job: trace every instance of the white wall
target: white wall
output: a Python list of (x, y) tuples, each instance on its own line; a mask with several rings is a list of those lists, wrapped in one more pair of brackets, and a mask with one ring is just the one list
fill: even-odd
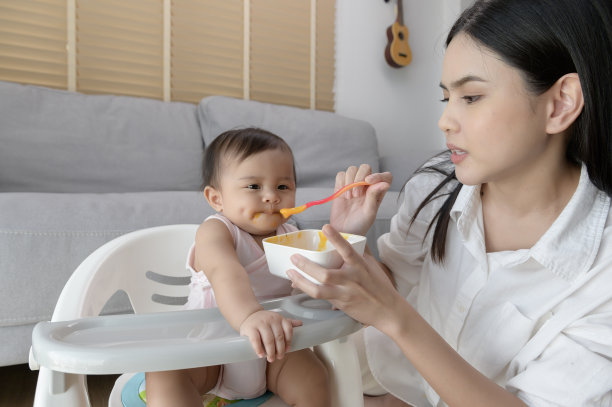
[(408, 66), (397, 69), (388, 66), (383, 54), (387, 43), (386, 28), (395, 21), (396, 2), (392, 0), (388, 3), (383, 0), (337, 0), (336, 27), (336, 62), (335, 107), (336, 112), (345, 116), (367, 120), (375, 127), (379, 140), (379, 148), (381, 155), (397, 156), (403, 153), (414, 159), (424, 158), (432, 152), (444, 149), (444, 137), (436, 125), (444, 105), (440, 101), (442, 93), (439, 87), (441, 67), (446, 33), (459, 13), (472, 0), (404, 0), (404, 22), (409, 31), (409, 42), (414, 59)]

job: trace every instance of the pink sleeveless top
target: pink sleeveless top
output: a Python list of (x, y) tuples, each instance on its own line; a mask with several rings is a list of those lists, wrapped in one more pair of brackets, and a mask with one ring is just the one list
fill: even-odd
[[(216, 214), (208, 217), (205, 221), (212, 219), (220, 220), (226, 225), (232, 236), (239, 261), (244, 267), (249, 277), (256, 298), (260, 301), (290, 295), (292, 290), (290, 281), (273, 275), (269, 272), (264, 252), (251, 235), (236, 226), (222, 214)], [(191, 273), (191, 279), (189, 296), (184, 309), (212, 308), (217, 306), (211, 284), (202, 270), (197, 271), (194, 269), (195, 247), (195, 242), (190, 249), (187, 258), (186, 267)], [(276, 234), (283, 234), (298, 230), (295, 226), (284, 223), (277, 228)]]

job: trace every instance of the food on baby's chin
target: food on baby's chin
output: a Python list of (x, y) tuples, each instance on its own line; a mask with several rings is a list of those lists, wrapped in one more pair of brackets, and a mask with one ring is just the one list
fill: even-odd
[(263, 216), (261, 215), (266, 215), (266, 217), (269, 221), (271, 217), (276, 223), (281, 218), (279, 213), (275, 213), (267, 214), (264, 212), (258, 212), (254, 214), (252, 218), (253, 222), (257, 222)]

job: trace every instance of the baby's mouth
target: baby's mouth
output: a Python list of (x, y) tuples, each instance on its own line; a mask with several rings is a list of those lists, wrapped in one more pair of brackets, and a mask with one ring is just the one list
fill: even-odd
[(256, 221), (263, 216), (269, 217), (274, 216), (276, 215), (281, 216), (280, 212), (278, 211), (265, 211), (263, 212), (257, 212), (254, 214), (252, 219), (255, 221)]

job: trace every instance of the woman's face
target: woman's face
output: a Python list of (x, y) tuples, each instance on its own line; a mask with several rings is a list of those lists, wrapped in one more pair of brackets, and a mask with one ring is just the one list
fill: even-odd
[(446, 106), (438, 124), (445, 134), (447, 146), (452, 152), (451, 158), (454, 163), (457, 177), (462, 184), (471, 185), (520, 179), (522, 175), (528, 174), (551, 158), (550, 138), (545, 131), (547, 109), (544, 97), (529, 94), (524, 80), (519, 71), (509, 66), (490, 50), (481, 46), (463, 33), (456, 36), (448, 46), (443, 63), (441, 86)]

